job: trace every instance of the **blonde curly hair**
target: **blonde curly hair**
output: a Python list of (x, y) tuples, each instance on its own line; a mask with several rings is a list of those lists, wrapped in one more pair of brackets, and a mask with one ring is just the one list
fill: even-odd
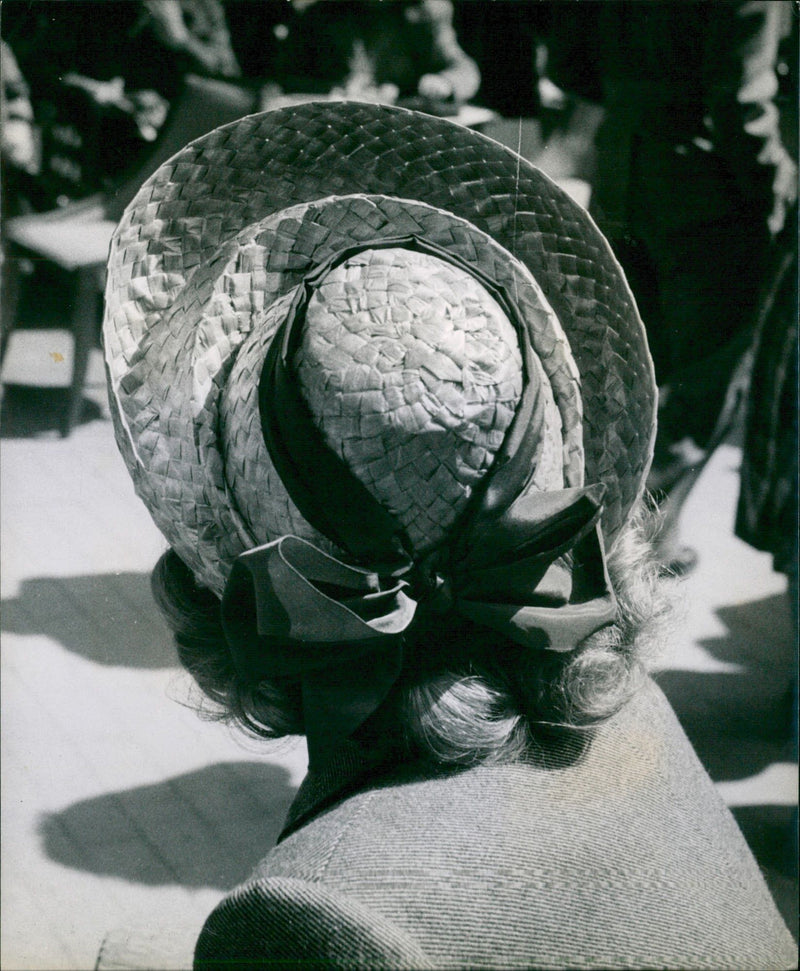
[[(449, 766), (515, 760), (533, 751), (540, 735), (566, 731), (583, 732), (617, 713), (641, 685), (671, 606), (652, 548), (655, 513), (642, 502), (608, 553), (608, 566), (617, 601), (617, 622), (589, 636), (572, 652), (533, 651), (463, 619), (450, 616), (420, 623), (406, 644), (404, 671), (391, 694), (365, 727), (370, 734), (389, 733), (399, 739), (405, 755)], [(173, 551), (166, 552), (153, 571), (153, 594), (173, 631), (181, 663), (192, 676), (202, 695), (193, 702), (203, 716), (237, 725), (250, 735), (268, 739), (305, 734), (299, 683), (276, 679), (249, 684), (237, 677), (220, 622), (219, 600), (213, 593), (197, 585), (190, 571)]]

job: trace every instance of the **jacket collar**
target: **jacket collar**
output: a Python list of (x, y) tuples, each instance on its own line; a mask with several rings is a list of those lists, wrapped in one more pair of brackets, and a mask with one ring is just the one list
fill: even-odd
[[(310, 768), (291, 805), (278, 842), (288, 837), (320, 813), (360, 790), (380, 784), (388, 778), (408, 780), (428, 776), (431, 768), (423, 762), (407, 761), (390, 740), (380, 739), (373, 735), (369, 739), (349, 738), (338, 745), (334, 754), (317, 768)], [(592, 743), (595, 731), (579, 731), (555, 732), (519, 760), (545, 771), (562, 770), (582, 761)], [(453, 767), (452, 771), (464, 771), (463, 767)], [(440, 767), (438, 774), (444, 774), (446, 770)]]
[(377, 743), (373, 740), (367, 743), (349, 739), (341, 743), (334, 754), (319, 768), (310, 768), (291, 805), (278, 842), (289, 836), (319, 813), (381, 777), (397, 767), (397, 752), (390, 743)]

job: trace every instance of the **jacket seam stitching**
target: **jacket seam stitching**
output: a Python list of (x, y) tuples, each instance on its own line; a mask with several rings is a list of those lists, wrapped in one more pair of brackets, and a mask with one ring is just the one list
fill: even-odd
[(331, 844), (327, 854), (314, 880), (322, 879), (334, 854), (342, 841), (349, 831), (355, 824), (376, 795), (374, 790), (368, 793), (363, 800), (362, 804), (355, 812), (350, 820), (343, 825), (341, 830)]

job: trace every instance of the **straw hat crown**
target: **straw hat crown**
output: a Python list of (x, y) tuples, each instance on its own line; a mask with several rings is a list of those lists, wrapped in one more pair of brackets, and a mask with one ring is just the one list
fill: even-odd
[(498, 144), (440, 119), (374, 105), (324, 103), (245, 118), (199, 139), (161, 167), (133, 200), (114, 236), (109, 263), (104, 329), (111, 402), (118, 442), (139, 492), (167, 539), (205, 585), (221, 594), (234, 561), (242, 552), (290, 533), (327, 545), (290, 497), (264, 442), (258, 384), (272, 341), (302, 304), (302, 332), (292, 364), (303, 399), (326, 444), (402, 527), (415, 551), (423, 553), (443, 542), (503, 447), (525, 387), (533, 389), (538, 440), (530, 475), (532, 488), (547, 492), (597, 482), (607, 487), (602, 531), (612, 542), (643, 487), (652, 445), (655, 397), (652, 368), (640, 320), (620, 269), (590, 218), (541, 173)]

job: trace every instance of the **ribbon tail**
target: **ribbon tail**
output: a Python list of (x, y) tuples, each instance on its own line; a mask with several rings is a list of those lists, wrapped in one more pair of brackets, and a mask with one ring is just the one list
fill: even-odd
[(552, 607), (462, 602), (458, 604), (459, 612), (474, 622), (502, 633), (510, 639), (529, 647), (563, 653), (573, 650), (586, 638), (615, 621), (617, 608), (613, 594), (609, 593), (588, 603)]
[(315, 768), (328, 760), (342, 740), (351, 736), (383, 703), (400, 675), (403, 661), (402, 648), (398, 639), (394, 644), (369, 657), (349, 660), (306, 675), (302, 678), (302, 699), (310, 766)]
[(478, 517), (463, 538), (461, 555), (464, 571), (471, 575), (477, 572), (487, 576), (493, 567), (504, 569), (507, 564), (535, 555), (543, 562), (549, 562), (569, 550), (599, 522), (602, 513), (605, 486), (600, 483), (585, 487), (564, 489), (554, 492), (537, 492), (529, 486), (501, 514)]

